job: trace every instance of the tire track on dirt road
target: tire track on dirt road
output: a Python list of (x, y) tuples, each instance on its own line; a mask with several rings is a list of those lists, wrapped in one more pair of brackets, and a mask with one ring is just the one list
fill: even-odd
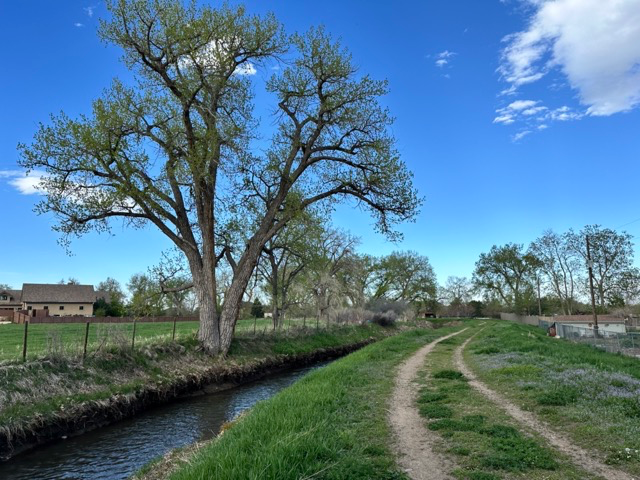
[(408, 476), (413, 480), (445, 480), (453, 478), (448, 473), (453, 469), (454, 465), (452, 461), (434, 452), (433, 447), (434, 443), (439, 437), (425, 427), (425, 421), (419, 414), (417, 406), (418, 386), (415, 381), (419, 371), (423, 367), (426, 357), (438, 343), (466, 331), (466, 328), (437, 339), (422, 347), (398, 368), (396, 379), (389, 410), (389, 420), (394, 436), (394, 448), (399, 464)]
[(500, 394), (490, 388), (478, 379), (465, 363), (463, 357), (463, 352), (469, 342), (475, 337), (476, 333), (456, 349), (454, 355), (454, 362), (457, 368), (469, 380), (469, 384), (495, 404), (503, 409), (515, 420), (522, 425), (537, 433), (545, 439), (553, 446), (573, 461), (575, 465), (591, 473), (602, 477), (608, 480), (632, 480), (636, 478), (624, 472), (608, 466), (596, 458), (596, 454), (588, 451), (578, 446), (568, 438), (552, 429), (533, 414), (523, 410)]

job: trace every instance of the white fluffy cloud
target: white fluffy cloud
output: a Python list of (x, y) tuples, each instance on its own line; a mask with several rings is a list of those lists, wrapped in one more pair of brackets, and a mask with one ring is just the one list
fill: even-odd
[[(559, 69), (566, 77), (570, 86), (577, 91), (580, 102), (586, 107), (586, 115), (604, 116), (630, 110), (640, 104), (640, 0), (522, 0), (531, 6), (531, 15), (527, 29), (505, 37), (506, 46), (503, 51), (499, 70), (503, 77), (511, 86), (502, 93), (513, 93), (521, 86), (537, 81), (555, 69)], [(576, 120), (565, 112), (558, 112), (556, 120)]]
[(40, 193), (39, 186), (44, 174), (41, 172), (33, 171), (27, 177), (23, 171), (15, 170), (4, 170), (0, 172), (0, 178), (6, 179), (7, 183), (24, 195), (38, 194)]

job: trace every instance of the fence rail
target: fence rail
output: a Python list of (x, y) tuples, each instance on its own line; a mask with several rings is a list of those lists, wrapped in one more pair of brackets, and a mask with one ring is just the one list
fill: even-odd
[[(142, 348), (149, 344), (177, 340), (183, 340), (189, 337), (193, 338), (198, 333), (199, 323), (195, 317), (146, 317), (134, 319), (123, 317), (114, 322), (114, 317), (72, 317), (75, 322), (32, 322), (33, 317), (20, 324), (12, 324), (0, 325), (0, 362), (13, 361), (42, 358), (65, 357), (85, 358), (100, 352), (107, 352), (113, 349), (129, 350)], [(277, 328), (273, 327), (272, 319), (268, 318), (257, 319), (249, 318), (239, 320), (234, 331), (240, 338), (277, 335), (323, 329), (346, 324), (342, 322), (319, 322), (314, 318), (288, 318)], [(46, 317), (57, 321), (62, 317)]]
[(133, 323), (134, 321), (142, 323), (148, 323), (183, 322), (191, 322), (198, 321), (198, 316), (160, 316), (138, 317), (128, 316), (130, 317), (95, 317), (73, 316), (37, 316), (33, 317), (21, 311), (15, 311), (13, 317), (13, 323), (20, 324), (24, 324), (26, 320), (31, 324), (49, 324), (72, 323), (85, 323), (89, 320), (92, 324), (103, 323), (113, 324), (118, 323)]

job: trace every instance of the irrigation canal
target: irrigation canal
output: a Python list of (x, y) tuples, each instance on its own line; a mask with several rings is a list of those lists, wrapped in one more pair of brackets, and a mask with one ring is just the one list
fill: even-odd
[(261, 400), (269, 398), (307, 373), (329, 363), (325, 362), (314, 366), (287, 371), (224, 391), (186, 398), (164, 406), (154, 408), (135, 417), (77, 436), (46, 445), (16, 456), (8, 461), (0, 464), (0, 480), (117, 480), (126, 479), (151, 460), (175, 448), (182, 447), (197, 441), (209, 439), (217, 435), (222, 424), (232, 419)]

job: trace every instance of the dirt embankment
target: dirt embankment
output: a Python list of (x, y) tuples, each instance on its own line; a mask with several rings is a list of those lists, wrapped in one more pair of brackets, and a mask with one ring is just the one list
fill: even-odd
[(312, 364), (340, 357), (373, 343), (376, 339), (371, 338), (366, 340), (342, 346), (320, 349), (309, 353), (272, 356), (240, 365), (216, 365), (198, 374), (185, 375), (168, 384), (148, 386), (136, 392), (124, 395), (116, 395), (104, 400), (86, 402), (71, 406), (50, 416), (37, 415), (11, 428), (0, 426), (0, 461), (8, 459), (20, 453), (46, 443), (69, 436), (74, 436), (133, 416), (152, 407), (170, 402), (181, 397), (203, 391), (214, 391), (230, 388), (280, 371)]

